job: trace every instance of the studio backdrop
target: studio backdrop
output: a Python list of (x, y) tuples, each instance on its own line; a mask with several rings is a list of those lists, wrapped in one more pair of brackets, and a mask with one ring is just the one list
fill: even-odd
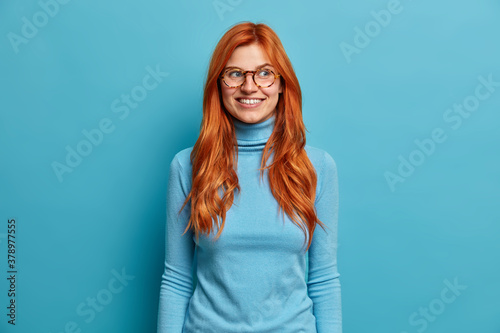
[(0, 333), (155, 332), (160, 283), (164, 262), (167, 187), (170, 161), (177, 152), (196, 143), (202, 115), (203, 86), (211, 53), (220, 37), (230, 26), (241, 21), (264, 22), (278, 33), (295, 68), (303, 93), (303, 117), (307, 130), (307, 144), (327, 151), (338, 165), (340, 201), (339, 212), (338, 265), (342, 290), (343, 331), (347, 333), (389, 333), (500, 333), (500, 215), (499, 211), (500, 75), (500, 2), (489, 0), (470, 1), (392, 0), (362, 1), (276, 1), (250, 0), (167, 1), (24, 0), (0, 1)]

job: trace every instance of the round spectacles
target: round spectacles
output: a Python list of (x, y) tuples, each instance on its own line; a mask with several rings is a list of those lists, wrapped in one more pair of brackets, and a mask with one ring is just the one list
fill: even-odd
[(236, 68), (230, 68), (223, 72), (223, 73), (220, 77), (226, 85), (231, 88), (235, 88), (241, 86), (245, 82), (247, 73), (251, 73), (253, 78), (254, 83), (259, 87), (265, 88), (270, 87), (274, 83), (276, 78), (280, 77), (280, 74), (275, 74), (272, 70), (268, 69), (258, 69), (254, 71), (244, 71), (240, 69)]

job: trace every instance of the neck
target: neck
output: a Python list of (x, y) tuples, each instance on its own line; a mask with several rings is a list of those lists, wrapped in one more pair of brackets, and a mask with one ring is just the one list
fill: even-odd
[(241, 151), (255, 151), (262, 150), (267, 142), (272, 133), (274, 129), (275, 119), (276, 117), (274, 113), (270, 118), (259, 123), (246, 123), (232, 117), (237, 139), (238, 145), (238, 149)]

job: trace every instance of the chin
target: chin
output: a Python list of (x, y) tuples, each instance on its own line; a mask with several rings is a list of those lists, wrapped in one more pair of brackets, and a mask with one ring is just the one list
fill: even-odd
[(270, 119), (268, 118), (272, 115), (252, 115), (246, 114), (242, 113), (244, 114), (239, 114), (238, 117), (234, 117), (236, 118), (243, 122), (250, 123), (259, 123), (265, 120), (266, 119)]
[(250, 123), (259, 123), (264, 121), (270, 118), (276, 112), (266, 112), (254, 110), (237, 110), (239, 109), (229, 112), (231, 116), (243, 122)]

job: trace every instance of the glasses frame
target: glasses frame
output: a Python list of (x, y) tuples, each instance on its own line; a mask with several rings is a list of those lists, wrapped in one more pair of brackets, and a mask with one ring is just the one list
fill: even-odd
[[(272, 86), (276, 81), (277, 78), (281, 76), (280, 74), (276, 74), (270, 69), (264, 67), (262, 68), (257, 69), (254, 71), (250, 71), (252, 70), (245, 71), (238, 68), (229, 68), (224, 71), (223, 72), (220, 76), (220, 77), (226, 86), (230, 88), (237, 88), (241, 86), (245, 83), (247, 74), (252, 72), (252, 78), (254, 83), (257, 87), (268, 88)], [(241, 71), (245, 77), (242, 83), (238, 85), (234, 86), (229, 85), (224, 79), (225, 76), (227, 72), (236, 69), (237, 69)], [(274, 81), (268, 86), (262, 86), (258, 84), (255, 80), (255, 74), (259, 71), (264, 69), (270, 72), (271, 72), (274, 77)]]

